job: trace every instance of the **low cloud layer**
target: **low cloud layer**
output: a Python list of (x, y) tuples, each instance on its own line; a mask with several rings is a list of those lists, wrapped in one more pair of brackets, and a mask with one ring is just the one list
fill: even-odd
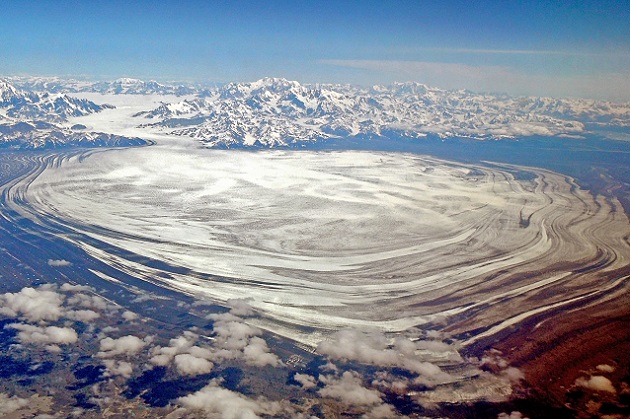
[(58, 321), (63, 318), (80, 321), (88, 323), (100, 317), (102, 312), (110, 312), (118, 310), (117, 306), (110, 304), (102, 298), (93, 294), (94, 290), (86, 286), (63, 284), (60, 288), (54, 285), (46, 284), (37, 288), (27, 287), (15, 293), (0, 294), (0, 315), (19, 318), (24, 321), (35, 323), (44, 324)]
[(327, 385), (319, 391), (319, 394), (325, 397), (330, 397), (351, 405), (373, 405), (382, 403), (381, 397), (378, 391), (364, 387), (362, 383), (361, 377), (357, 372), (347, 371), (342, 374), (340, 378), (336, 378), (329, 376), (322, 376), (320, 379)]
[(312, 376), (305, 374), (298, 373), (294, 375), (293, 379), (301, 385), (303, 389), (308, 389), (316, 387), (317, 385), (316, 379)]
[(134, 335), (127, 335), (114, 340), (110, 337), (103, 338), (100, 342), (100, 350), (97, 355), (102, 358), (109, 358), (121, 355), (130, 356), (136, 354), (146, 346), (147, 342)]
[(64, 296), (56, 292), (54, 287), (46, 286), (42, 286), (37, 288), (26, 287), (16, 293), (7, 293), (0, 296), (0, 314), (11, 317), (20, 317), (30, 322), (57, 321), (64, 313), (62, 306), (64, 300)]
[(171, 339), (168, 346), (155, 346), (151, 348), (149, 361), (152, 365), (163, 366), (172, 365), (179, 374), (191, 376), (208, 373), (213, 370), (214, 364), (229, 360), (240, 360), (251, 366), (261, 367), (268, 366), (276, 367), (282, 364), (280, 359), (271, 352), (265, 340), (261, 338), (262, 330), (247, 324), (245, 320), (235, 314), (251, 316), (255, 313), (245, 300), (231, 300), (228, 304), (232, 307), (230, 313), (212, 314), (206, 317), (213, 320), (213, 333), (212, 340), (205, 342), (203, 346), (199, 345), (200, 336), (192, 331), (186, 331), (176, 338)]
[(588, 378), (581, 377), (575, 380), (575, 385), (591, 390), (595, 391), (604, 392), (616, 393), (616, 390), (613, 385), (611, 381), (607, 378), (603, 376), (592, 376)]
[(255, 399), (249, 398), (239, 393), (220, 387), (218, 382), (212, 381), (209, 385), (194, 393), (178, 399), (178, 401), (184, 408), (195, 410), (202, 411), (210, 417), (215, 417), (223, 419), (251, 419), (260, 417), (262, 415), (278, 415), (283, 409), (281, 403), (269, 401), (262, 397)]
[(457, 362), (462, 362), (461, 355), (452, 347), (442, 342), (432, 341), (412, 341), (403, 337), (398, 337), (392, 340), (388, 339), (383, 334), (373, 333), (367, 333), (350, 329), (337, 332), (328, 340), (321, 343), (316, 350), (332, 359), (345, 360), (351, 360), (383, 367), (399, 367), (418, 374), (417, 383), (430, 387), (454, 381), (454, 377), (444, 371), (436, 364), (425, 361), (419, 353), (424, 353), (426, 357), (430, 359), (434, 358), (431, 354), (436, 354), (443, 360)]
[(48, 261), (48, 265), (54, 267), (61, 267), (70, 266), (71, 264), (71, 262), (61, 259), (60, 260), (50, 259)]
[(74, 329), (67, 327), (50, 326), (46, 327), (17, 323), (19, 324), (10, 324), (8, 327), (19, 330), (17, 337), (21, 343), (52, 344), (68, 344), (75, 343), (78, 339), (78, 335)]

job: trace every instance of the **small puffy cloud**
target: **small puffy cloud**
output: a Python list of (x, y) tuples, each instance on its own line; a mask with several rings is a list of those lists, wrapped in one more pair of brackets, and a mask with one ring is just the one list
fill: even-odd
[(236, 316), (240, 316), (247, 317), (252, 316), (256, 313), (249, 303), (249, 302), (254, 300), (249, 298), (247, 299), (228, 299), (226, 303), (229, 308), (230, 306), (230, 313)]
[(30, 401), (29, 399), (20, 398), (16, 396), (9, 397), (6, 393), (0, 393), (0, 417), (5, 417), (12, 413), (29, 405)]
[(405, 395), (410, 384), (406, 377), (402, 377), (389, 371), (379, 371), (375, 373), (375, 377), (370, 385), (382, 391), (390, 393), (394, 393), (400, 395)]
[(243, 349), (243, 359), (250, 365), (262, 367), (266, 365), (275, 366), (280, 365), (280, 360), (275, 354), (271, 353), (266, 342), (261, 337), (252, 337), (247, 345)]
[(106, 368), (106, 376), (121, 376), (125, 378), (131, 377), (133, 370), (133, 365), (128, 362), (109, 359), (105, 359), (103, 362)]
[(213, 364), (210, 360), (214, 358), (214, 353), (208, 348), (203, 348), (195, 345), (199, 336), (193, 332), (187, 331), (180, 336), (170, 340), (168, 347), (163, 347), (157, 346), (152, 348), (150, 352), (152, 356), (149, 361), (154, 365), (163, 366), (167, 366), (173, 363), (176, 369), (180, 374), (191, 376), (209, 373), (213, 368)]
[(88, 286), (82, 285), (75, 285), (67, 283), (63, 283), (59, 289), (64, 292), (78, 292), (83, 291), (90, 292), (94, 292), (94, 288)]
[(604, 372), (611, 373), (615, 371), (615, 369), (613, 366), (606, 364), (601, 364), (596, 366), (596, 369), (602, 372)]
[(14, 329), (19, 330), (17, 338), (21, 343), (46, 344), (51, 344), (55, 345), (62, 344), (68, 344), (75, 343), (78, 339), (78, 335), (74, 329), (67, 327), (47, 326), (49, 327), (38, 326), (27, 324), (12, 324), (7, 326)]
[(67, 301), (68, 305), (81, 307), (89, 309), (100, 310), (105, 310), (108, 308), (108, 304), (106, 300), (98, 296), (94, 295), (90, 295), (79, 293), (77, 293), (69, 297)]
[(327, 385), (318, 392), (322, 397), (330, 397), (351, 405), (373, 405), (382, 403), (381, 397), (378, 391), (364, 387), (360, 375), (352, 371), (345, 371), (339, 379), (331, 376), (323, 376), (319, 379)]
[(123, 312), (121, 316), (126, 320), (128, 321), (132, 321), (138, 319), (138, 315), (136, 313), (126, 310), (128, 311)]
[(332, 335), (331, 339), (320, 343), (317, 350), (332, 359), (351, 360), (383, 367), (399, 367), (421, 375), (416, 379), (417, 383), (429, 387), (453, 381), (453, 376), (443, 371), (436, 365), (430, 362), (423, 361), (421, 357), (423, 353), (432, 357), (435, 352), (445, 353), (441, 358), (453, 361), (461, 361), (459, 354), (450, 346), (441, 342), (412, 341), (400, 337), (391, 341), (386, 339), (384, 335), (376, 333), (369, 333), (348, 329), (339, 331)]
[(371, 408), (369, 412), (362, 416), (362, 419), (387, 419), (397, 417), (399, 417), (393, 406), (386, 404), (382, 404)]
[(265, 341), (259, 337), (263, 332), (259, 329), (249, 325), (242, 319), (236, 316), (232, 313), (225, 313), (221, 314), (213, 314), (207, 317), (214, 320), (213, 331), (216, 335), (214, 341), (214, 360), (218, 361), (226, 359), (244, 359), (248, 364), (261, 367), (267, 365), (276, 366), (281, 364), (280, 360), (275, 354), (271, 353)]
[(502, 371), (502, 375), (506, 377), (512, 383), (517, 383), (525, 378), (524, 374), (518, 368), (512, 367), (508, 367)]
[(293, 379), (297, 382), (301, 384), (301, 385), (304, 389), (308, 389), (316, 387), (317, 384), (315, 379), (313, 376), (306, 374), (302, 374), (298, 373), (294, 375)]
[(110, 337), (103, 338), (100, 342), (100, 352), (96, 355), (103, 358), (108, 358), (120, 355), (125, 355), (127, 356), (136, 354), (146, 345), (145, 341), (133, 335), (128, 335), (117, 339), (113, 339)]
[(131, 302), (135, 303), (139, 303), (148, 301), (160, 299), (156, 296), (151, 294), (142, 294), (144, 295), (140, 295), (132, 300)]
[(60, 346), (53, 344), (49, 345), (46, 345), (45, 348), (48, 352), (55, 353), (60, 353), (62, 350)]
[(79, 321), (87, 323), (92, 321), (100, 317), (100, 314), (92, 310), (71, 310), (66, 313), (66, 317), (70, 319)]
[(65, 297), (61, 294), (57, 293), (52, 287), (42, 286), (37, 288), (26, 287), (16, 293), (8, 293), (0, 295), (0, 313), (11, 317), (15, 317), (19, 316), (29, 321), (34, 322), (57, 321), (63, 314), (63, 309), (62, 305)]
[(514, 411), (509, 414), (505, 413), (500, 413), (497, 417), (497, 419), (530, 419), (522, 415), (522, 413), (517, 411)]
[(204, 412), (210, 417), (214, 417), (224, 419), (253, 419), (261, 417), (261, 415), (276, 415), (282, 411), (281, 403), (269, 401), (263, 398), (253, 399), (247, 397), (241, 394), (219, 387), (216, 382), (213, 382), (195, 393), (179, 398), (178, 401), (183, 407)]
[[(212, 362), (219, 362), (230, 359), (241, 359), (250, 365), (260, 367), (268, 365), (275, 366), (280, 365), (281, 361), (275, 354), (271, 353), (265, 340), (255, 335), (262, 334), (260, 330), (244, 323), (238, 318), (229, 313), (215, 316), (214, 330), (216, 335), (211, 347), (201, 347), (196, 344), (200, 336), (188, 330), (177, 338), (171, 339), (167, 347), (156, 346), (151, 349), (149, 362), (155, 365), (168, 366), (175, 360), (175, 366), (180, 373), (187, 375), (199, 374), (209, 372), (212, 367)], [(186, 368), (188, 364), (199, 366), (200, 369)], [(189, 355), (184, 357), (177, 357), (180, 355)]]
[(194, 356), (190, 354), (179, 354), (174, 357), (174, 362), (178, 372), (183, 375), (194, 376), (196, 375), (209, 373), (213, 368), (213, 364), (209, 361), (203, 358), (199, 358)]
[(176, 355), (187, 353), (191, 349), (199, 336), (187, 330), (183, 335), (176, 338), (171, 339), (168, 347), (157, 346), (151, 349), (151, 353), (152, 357), (150, 361), (153, 365), (166, 366), (171, 362)]
[(483, 370), (489, 371), (498, 376), (501, 376), (507, 379), (511, 384), (517, 384), (525, 378), (524, 374), (517, 368), (509, 366), (508, 362), (501, 356), (501, 352), (495, 350), (491, 350), (484, 357), (483, 356), (480, 363)]
[(581, 377), (575, 380), (575, 385), (595, 391), (608, 392), (612, 393), (616, 393), (616, 390), (613, 385), (611, 381), (607, 378), (603, 376), (592, 376), (588, 379)]
[(397, 352), (389, 348), (388, 342), (383, 335), (374, 333), (366, 333), (350, 329), (346, 329), (335, 333), (330, 339), (319, 344), (317, 350), (321, 353), (327, 355), (333, 359), (339, 359), (354, 360), (370, 364), (379, 365), (396, 365), (399, 361), (399, 357)]
[(48, 259), (48, 265), (54, 267), (61, 267), (70, 266), (71, 264), (71, 262), (61, 259), (57, 260), (53, 259)]

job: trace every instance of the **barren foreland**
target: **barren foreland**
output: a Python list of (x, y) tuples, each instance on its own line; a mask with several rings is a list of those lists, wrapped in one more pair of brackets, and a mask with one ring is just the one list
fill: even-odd
[[(205, 305), (228, 306), (249, 327), (274, 337), (261, 351), (288, 366), (306, 355), (408, 371), (408, 377), (373, 379), (365, 391), (380, 390), (400, 413), (466, 415), (452, 406), (472, 406), (485, 400), (502, 404), (521, 397), (567, 416), (604, 408), (622, 415), (628, 392), (630, 223), (616, 197), (600, 195), (582, 189), (571, 177), (548, 170), (500, 163), (466, 164), (414, 154), (360, 151), (220, 151), (160, 145), (142, 148), (54, 153), (4, 153), (3, 232), (20, 241), (6, 246), (3, 276), (7, 290), (16, 294), (31, 281), (82, 283), (109, 300), (162, 323), (173, 333), (184, 327), (172, 318), (178, 310), (189, 315)], [(354, 371), (339, 377), (320, 376), (318, 396), (345, 402), (331, 392), (335, 385), (368, 382)], [(314, 377), (299, 369), (297, 379), (307, 390), (317, 385)], [(46, 267), (37, 267), (36, 253), (48, 254)], [(33, 271), (26, 278), (10, 271), (29, 268)], [(221, 356), (189, 355), (217, 363)], [(111, 376), (123, 365), (105, 363)], [(322, 409), (332, 415), (340, 407), (326, 404)], [(205, 315), (216, 323), (229, 319)], [(545, 411), (529, 406), (530, 414)], [(528, 404), (516, 406), (527, 414)]]

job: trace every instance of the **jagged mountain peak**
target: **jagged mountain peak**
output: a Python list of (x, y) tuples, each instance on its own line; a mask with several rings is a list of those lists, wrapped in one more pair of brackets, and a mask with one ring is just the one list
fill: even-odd
[(136, 85), (144, 83), (145, 82), (141, 80), (136, 78), (124, 77), (122, 77), (117, 79), (112, 83), (114, 83), (126, 85)]
[(19, 102), (24, 101), (28, 96), (27, 94), (14, 86), (13, 84), (6, 80), (0, 78), (0, 106), (6, 106), (11, 104), (15, 104)]

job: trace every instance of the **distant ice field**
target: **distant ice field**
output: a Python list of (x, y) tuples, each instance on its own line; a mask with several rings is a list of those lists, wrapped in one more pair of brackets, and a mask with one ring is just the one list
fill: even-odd
[[(111, 254), (82, 242), (78, 243), (93, 255), (154, 283), (219, 303), (231, 298), (252, 298), (251, 305), (263, 312), (259, 326), (307, 343), (318, 342), (303, 330), (331, 331), (347, 327), (396, 331), (426, 325), (457, 328), (456, 321), (463, 312), (500, 331), (502, 321), (587, 295), (573, 290), (568, 281), (580, 281), (576, 271), (601, 257), (603, 248), (610, 259), (604, 270), (627, 264), (628, 221), (622, 211), (613, 211), (618, 203), (592, 197), (561, 175), (533, 169), (535, 180), (516, 180), (510, 167), (473, 167), (416, 155), (370, 152), (224, 151), (156, 146), (94, 153), (85, 159), (73, 158), (56, 167), (49, 167), (29, 185), (26, 197), (42, 217), (54, 217), (79, 232), (134, 253), (189, 270), (185, 273), (168, 272)], [(561, 297), (548, 290), (560, 284), (569, 290)], [(524, 274), (535, 270), (542, 272), (536, 276)], [(527, 297), (530, 305), (518, 304)]]

